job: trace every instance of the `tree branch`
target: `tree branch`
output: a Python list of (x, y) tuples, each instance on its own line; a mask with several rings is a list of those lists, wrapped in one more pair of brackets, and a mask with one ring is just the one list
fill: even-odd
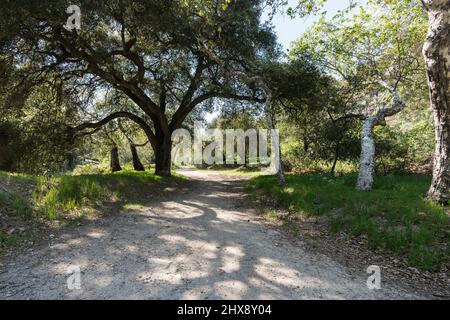
[(116, 112), (109, 115), (101, 120), (97, 122), (89, 122), (81, 124), (72, 129), (77, 132), (82, 131), (86, 129), (94, 129), (93, 133), (97, 130), (113, 120), (120, 118), (127, 118), (131, 120), (140, 126), (144, 131), (149, 139), (150, 143), (154, 146), (156, 145), (156, 137), (152, 130), (143, 119), (136, 115), (129, 112), (123, 111), (119, 111), (121, 112)]

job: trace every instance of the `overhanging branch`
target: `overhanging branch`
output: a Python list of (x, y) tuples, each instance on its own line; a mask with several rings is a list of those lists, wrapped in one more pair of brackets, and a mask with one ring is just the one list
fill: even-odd
[(111, 114), (101, 120), (97, 122), (87, 122), (76, 126), (73, 130), (77, 132), (80, 132), (86, 129), (94, 129), (93, 134), (98, 129), (102, 127), (108, 123), (116, 119), (122, 118), (126, 118), (134, 122), (140, 126), (144, 131), (148, 137), (151, 144), (154, 146), (156, 145), (156, 139), (155, 135), (152, 130), (144, 120), (138, 116), (132, 113), (124, 111), (120, 111)]

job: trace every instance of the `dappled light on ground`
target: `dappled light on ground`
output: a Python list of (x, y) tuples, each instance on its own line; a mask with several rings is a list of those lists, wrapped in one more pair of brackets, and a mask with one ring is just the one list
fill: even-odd
[[(32, 252), (25, 252), (1, 267), (0, 280), (1, 285), (0, 298), (17, 298), (134, 299), (262, 299), (381, 298), (412, 297), (407, 293), (395, 288), (386, 288), (376, 292), (367, 289), (365, 270), (356, 275), (351, 275), (341, 266), (324, 256), (305, 251), (300, 243), (294, 243), (279, 232), (271, 229), (257, 221), (256, 214), (244, 199), (243, 184), (238, 177), (225, 177), (217, 174), (187, 173), (193, 178), (188, 183), (189, 191), (184, 193), (169, 193), (161, 204), (143, 205), (135, 210), (131, 208), (88, 223), (78, 228), (69, 228)], [(71, 290), (67, 289), (67, 269), (75, 264), (81, 268), (81, 290)]]

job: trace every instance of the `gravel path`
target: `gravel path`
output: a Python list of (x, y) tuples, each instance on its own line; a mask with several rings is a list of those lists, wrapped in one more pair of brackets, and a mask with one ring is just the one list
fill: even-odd
[[(162, 200), (153, 206), (137, 208), (90, 222), (76, 228), (66, 228), (49, 240), (7, 259), (0, 268), (0, 299), (372, 299), (421, 298), (398, 288), (383, 288), (379, 290), (369, 290), (366, 285), (367, 278), (366, 269), (357, 274), (351, 274), (343, 267), (326, 256), (307, 251), (301, 242), (293, 242), (281, 233), (259, 222), (244, 195), (242, 180), (237, 176), (225, 176), (220, 174), (191, 171), (185, 171), (191, 179), (185, 191), (168, 193)], [(68, 270), (72, 265), (81, 269), (81, 289), (69, 290), (67, 286)]]

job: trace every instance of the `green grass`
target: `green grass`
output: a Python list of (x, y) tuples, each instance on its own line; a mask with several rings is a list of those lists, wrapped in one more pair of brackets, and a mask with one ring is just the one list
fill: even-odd
[[(32, 241), (40, 234), (47, 223), (56, 220), (61, 220), (70, 225), (85, 217), (100, 213), (112, 212), (111, 204), (120, 209), (132, 210), (152, 198), (152, 191), (163, 190), (165, 186), (177, 185), (184, 177), (175, 173), (172, 178), (163, 178), (155, 175), (151, 172), (138, 172), (130, 170), (125, 170), (117, 173), (102, 174), (68, 175), (53, 177), (30, 176), (4, 172), (0, 172), (0, 208), (5, 217), (7, 225), (12, 223), (12, 228), (16, 232), (9, 232), (9, 230), (0, 230), (0, 258), (4, 251), (23, 241)], [(26, 196), (28, 193), (21, 190), (32, 191), (32, 196)]]
[[(14, 173), (0, 171), (0, 208), (6, 208), (9, 214), (12, 214), (17, 217), (27, 218), (31, 218), (32, 212), (31, 203), (25, 199), (23, 195), (15, 190), (14, 186), (23, 185), (34, 185), (35, 181), (34, 177), (29, 175)], [(2, 187), (1, 182), (6, 182), (5, 186)], [(9, 187), (11, 185), (14, 187)]]
[(159, 177), (148, 171), (144, 172), (139, 172), (131, 170), (124, 170), (116, 173), (98, 174), (65, 175), (54, 177), (30, 176), (12, 173), (0, 172), (0, 181), (7, 181), (17, 186), (24, 185), (33, 188), (32, 199), (24, 199), (22, 195), (13, 191), (0, 189), (0, 206), (7, 208), (9, 213), (18, 216), (30, 218), (37, 217), (53, 220), (63, 218), (76, 218), (91, 214), (104, 202), (125, 202), (137, 200), (140, 196), (153, 191), (158, 183), (163, 185), (183, 179), (182, 175), (174, 173), (171, 178)]
[[(0, 230), (0, 249), (3, 247), (9, 247), (13, 246), (19, 241), (18, 236), (14, 235), (11, 235), (6, 232), (2, 230)], [(0, 252), (1, 254), (1, 249)], [(1, 259), (1, 255), (0, 257)]]
[[(85, 175), (102, 175), (107, 174), (111, 172), (109, 162), (103, 162), (98, 164), (90, 164), (80, 165), (76, 166), (71, 174), (76, 176)], [(121, 172), (134, 172), (133, 165), (130, 163), (121, 164), (123, 171)], [(154, 172), (155, 168), (155, 164), (148, 164), (144, 167), (150, 172)], [(173, 163), (171, 167), (173, 171), (181, 167), (174, 164)]]
[(33, 194), (33, 199), (39, 212), (52, 220), (60, 218), (72, 214), (72, 216), (85, 216), (95, 211), (92, 209), (98, 207), (103, 201), (114, 202), (120, 201), (124, 202), (135, 199), (145, 192), (151, 192), (157, 183), (164, 183), (179, 179), (183, 179), (181, 175), (175, 174), (170, 178), (163, 178), (155, 175), (149, 172), (139, 172), (128, 170), (124, 170), (116, 173), (92, 175), (63, 176), (51, 178), (39, 178), (36, 189)]
[[(16, 228), (24, 225), (24, 223), (32, 221), (33, 217), (32, 201), (16, 190), (17, 185), (25, 186), (33, 186), (35, 182), (32, 176), (30, 176), (21, 174), (0, 172), (0, 210), (3, 215), (8, 215), (4, 218), (7, 226), (13, 230), (18, 231)], [(9, 230), (0, 230), (0, 259), (4, 249), (11, 247), (22, 241), (31, 240), (33, 239), (34, 235), (41, 226), (39, 222), (35, 222), (30, 228), (27, 228), (20, 232), (9, 232)], [(8, 224), (13, 221), (12, 225)]]
[(14, 215), (19, 216), (26, 218), (30, 218), (32, 215), (32, 209), (29, 204), (20, 194), (13, 192), (4, 192), (0, 191), (0, 207), (5, 207), (9, 209)]
[(330, 227), (333, 232), (345, 230), (356, 236), (365, 235), (370, 245), (374, 247), (381, 247), (393, 252), (407, 256), (410, 264), (424, 270), (429, 270), (449, 261), (450, 255), (450, 219), (446, 209), (424, 198), (430, 183), (430, 177), (413, 175), (397, 176), (381, 176), (376, 178), (375, 189), (371, 192), (358, 192), (354, 190), (357, 175), (349, 174), (338, 177), (314, 174), (298, 176), (287, 176), (287, 187), (280, 188), (276, 182), (276, 178), (271, 176), (262, 176), (252, 179), (249, 184), (249, 190), (255, 194), (261, 194), (261, 189), (266, 197), (271, 197), (282, 207), (299, 214), (308, 216), (321, 215), (328, 215)]
[(5, 181), (13, 179), (13, 180), (25, 182), (29, 181), (33, 181), (35, 178), (35, 176), (19, 173), (14, 173), (10, 172), (0, 171), (0, 182), (1, 180)]
[(0, 261), (3, 254), (3, 249), (12, 247), (23, 241), (32, 241), (36, 238), (38, 234), (42, 232), (42, 223), (37, 222), (22, 233), (16, 233), (10, 234), (4, 230), (0, 230)]

